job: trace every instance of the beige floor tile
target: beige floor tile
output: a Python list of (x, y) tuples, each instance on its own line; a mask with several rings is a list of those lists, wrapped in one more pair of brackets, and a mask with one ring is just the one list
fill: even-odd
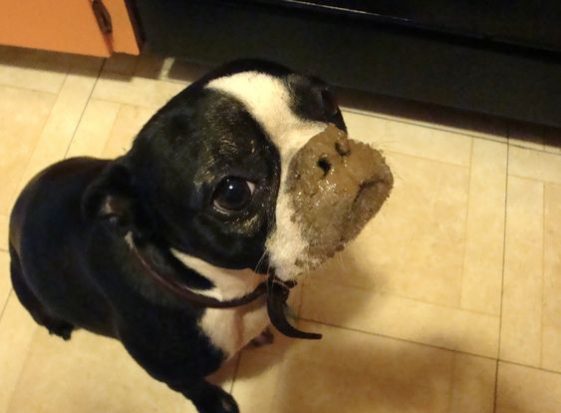
[(6, 215), (0, 214), (0, 250), (8, 251), (8, 246), (9, 224), (9, 217)]
[(101, 157), (110, 135), (121, 106), (116, 103), (92, 99), (89, 100), (72, 141), (68, 150), (67, 157), (86, 156)]
[[(15, 390), (7, 413), (31, 412), (44, 413), (73, 412), (115, 412), (159, 412), (196, 413), (195, 408), (180, 394), (171, 390), (164, 384), (153, 379), (138, 365), (132, 359), (118, 341), (98, 336), (82, 331), (75, 332), (69, 343), (47, 334), (46, 329), (39, 329), (34, 337), (25, 366)], [(228, 379), (233, 373), (233, 363), (221, 378), (229, 390), (231, 384)]]
[(509, 177), (507, 195), (508, 196), (506, 226), (504, 282), (501, 339), (501, 359), (536, 366), (540, 366), (542, 341), (541, 336), (543, 273), (543, 183), (514, 177)]
[(561, 404), (561, 375), (553, 373), (503, 362), (500, 362), (498, 376), (497, 407), (497, 413), (559, 413)]
[(543, 323), (542, 341), (542, 362), (541, 367), (561, 372), (561, 255), (561, 227), (558, 220), (561, 215), (561, 185), (551, 184), (545, 184), (544, 247), (544, 278), (542, 319)]
[(144, 125), (156, 111), (158, 108), (148, 108), (126, 105), (121, 105), (108, 138), (101, 154), (102, 157), (113, 158), (122, 155), (129, 150), (135, 137)]
[(117, 341), (95, 336), (85, 332), (77, 331), (69, 343), (48, 334), (45, 329), (39, 329), (34, 337), (25, 366), (13, 396), (7, 413), (26, 412), (54, 413), (61, 412), (138, 412), (143, 411), (166, 412), (196, 412), (188, 409), (188, 402), (179, 394), (172, 391), (162, 384), (149, 377), (140, 367), (136, 365)]
[(455, 356), (452, 380), (452, 392), (449, 413), (462, 412), (492, 413), (493, 411), (495, 396), (495, 387), (496, 361), (489, 359), (476, 357), (457, 353)]
[(544, 152), (511, 146), (509, 150), (509, 174), (514, 176), (538, 180), (546, 182), (561, 183), (561, 155)]
[(14, 194), (23, 175), (27, 164), (37, 144), (42, 130), (56, 99), (55, 95), (47, 93), (0, 86), (0, 129), (2, 133), (2, 142), (0, 148), (0, 214), (8, 215), (12, 205)]
[(69, 147), (83, 112), (89, 99), (96, 81), (98, 67), (89, 68), (89, 61), (88, 66), (75, 70), (80, 73), (69, 73), (64, 83), (50, 114), (21, 180), (20, 188), (24, 186), (36, 173), (48, 166), (64, 158)]
[[(453, 352), (431, 348), (420, 345), (309, 323), (300, 323), (300, 327), (307, 330), (323, 332), (324, 338), (318, 342), (294, 341), (275, 343), (272, 347), (258, 350), (248, 350), (243, 353), (233, 392), (243, 412), (299, 413), (304, 412), (352, 412), (356, 413), (385, 412), (492, 412), (492, 400), (487, 396), (492, 393), (494, 382), (494, 362), (472, 356), (456, 356)], [(462, 396), (479, 390), (478, 394), (468, 402)]]
[(471, 137), (447, 131), (430, 128), (383, 118), (365, 115), (347, 111), (343, 113), (351, 137), (366, 141), (385, 151), (395, 152), (463, 166), (469, 166), (472, 141)]
[(43, 51), (34, 50), (3, 46), (0, 46), (0, 84), (10, 86), (52, 93), (58, 93), (65, 79), (68, 68), (68, 57), (62, 54)]
[(503, 259), (504, 220), (505, 210), (507, 145), (500, 143), (478, 139), (474, 139), (470, 180), (467, 218), (465, 251), (462, 282), (461, 308), (498, 315), (500, 311), (500, 305)]
[(186, 87), (185, 85), (177, 82), (163, 81), (140, 77), (130, 77), (118, 74), (110, 73), (103, 73), (98, 82), (93, 93), (93, 98), (108, 101), (147, 108), (151, 108), (163, 106), (166, 102)]
[(34, 333), (37, 328), (36, 324), (21, 305), (14, 294), (11, 294), (0, 321), (0, 412), (7, 412), (10, 401), (17, 386), (19, 378), (27, 357)]
[(2, 314), (2, 310), (4, 309), (8, 299), (11, 290), (10, 271), (10, 261), (9, 256), (7, 252), (0, 251), (0, 314)]
[(301, 316), (305, 319), (406, 340), (489, 357), (497, 357), (499, 329), (499, 317), (426, 303), (402, 297), (322, 282), (310, 280), (304, 287), (301, 311)]

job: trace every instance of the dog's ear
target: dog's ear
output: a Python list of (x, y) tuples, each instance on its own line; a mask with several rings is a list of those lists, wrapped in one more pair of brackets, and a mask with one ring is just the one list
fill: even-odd
[(109, 165), (94, 182), (92, 182), (85, 192), (82, 201), (82, 209), (84, 214), (87, 219), (101, 219), (108, 223), (110, 226), (123, 235), (130, 231), (134, 221), (134, 193), (131, 173), (126, 165), (118, 160)]

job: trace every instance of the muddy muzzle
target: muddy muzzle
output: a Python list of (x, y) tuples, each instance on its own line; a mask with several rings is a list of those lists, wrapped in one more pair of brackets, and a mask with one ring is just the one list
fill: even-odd
[[(349, 139), (346, 133), (331, 125), (322, 132), (310, 139), (294, 156), (289, 166), (286, 179), (286, 191), (292, 200), (293, 214), (292, 219), (300, 229), (301, 235), (308, 246), (297, 266), (304, 272), (311, 270), (339, 251), (350, 241), (356, 237), (370, 219), (377, 213), (388, 196), (393, 185), (393, 176), (381, 153), (366, 144)], [(278, 294), (274, 288), (269, 288), (269, 315), (275, 326), (287, 336), (302, 338), (320, 338), (316, 334), (301, 332), (291, 327), (281, 313), (282, 304), (288, 295), (286, 289), (277, 284)]]
[(306, 258), (310, 263), (304, 267), (309, 270), (343, 248), (346, 243), (355, 238), (370, 219), (377, 213), (389, 194), (393, 184), (393, 177), (389, 168), (380, 152), (365, 144), (349, 139), (346, 133), (331, 125), (325, 131), (315, 136), (295, 155), (290, 164), (287, 179), (287, 191), (292, 196), (294, 212), (293, 218), (301, 229), (302, 235), (309, 244)]

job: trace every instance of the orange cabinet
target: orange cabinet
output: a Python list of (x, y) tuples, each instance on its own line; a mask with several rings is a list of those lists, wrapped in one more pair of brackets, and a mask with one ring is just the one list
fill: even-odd
[[(108, 56), (115, 52), (134, 54), (139, 54), (139, 47), (130, 15), (124, 0), (0, 0), (0, 44), (17, 46), (80, 54), (99, 56)], [(106, 10), (108, 18), (105, 25), (100, 26), (93, 7)]]

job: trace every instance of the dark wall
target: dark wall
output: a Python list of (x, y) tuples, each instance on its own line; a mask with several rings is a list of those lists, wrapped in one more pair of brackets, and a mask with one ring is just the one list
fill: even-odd
[(182, 57), (193, 61), (215, 64), (241, 57), (258, 57), (279, 61), (303, 71), (316, 73), (336, 85), (372, 92), (383, 95), (430, 103), (532, 122), (561, 126), (561, 60), (557, 54), (524, 47), (499, 45), (486, 39), (475, 39), (433, 32), (365, 19), (298, 8), (278, 7), (251, 1), (230, 2), (222, 1), (136, 0), (136, 6), (149, 48), (156, 52)]

